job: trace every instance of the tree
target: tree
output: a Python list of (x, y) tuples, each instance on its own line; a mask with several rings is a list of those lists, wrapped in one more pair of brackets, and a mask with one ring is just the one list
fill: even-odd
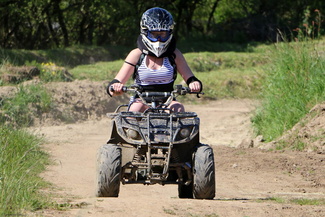
[(4, 48), (15, 48), (38, 49), (65, 47), (76, 44), (89, 45), (104, 45), (109, 44), (134, 45), (139, 34), (139, 23), (142, 13), (149, 8), (158, 6), (166, 9), (171, 12), (176, 23), (174, 34), (180, 40), (190, 37), (208, 37), (227, 42), (263, 41), (276, 40), (278, 31), (289, 34), (297, 27), (302, 28), (310, 23), (318, 25), (316, 29), (318, 34), (324, 34), (322, 17), (315, 13), (316, 8), (320, 13), (325, 11), (325, 1), (311, 0), (289, 0), (285, 1), (279, 0), (270, 1), (264, 0), (160, 0), (153, 1), (125, 0), (6, 0), (0, 0), (0, 46)]

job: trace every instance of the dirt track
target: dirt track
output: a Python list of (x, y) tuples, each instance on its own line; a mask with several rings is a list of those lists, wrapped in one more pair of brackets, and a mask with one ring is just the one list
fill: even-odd
[[(74, 207), (66, 211), (46, 210), (37, 213), (43, 216), (164, 216), (228, 216), (232, 217), (245, 216), (325, 216), (325, 205), (298, 205), (288, 200), (301, 198), (316, 199), (325, 198), (325, 159), (324, 154), (286, 151), (280, 152), (269, 152), (254, 148), (238, 148), (239, 144), (244, 140), (250, 138), (249, 125), (250, 113), (254, 107), (251, 101), (245, 100), (221, 100), (202, 105), (194, 105), (186, 106), (188, 111), (196, 111), (201, 119), (201, 142), (212, 145), (215, 151), (217, 192), (215, 200), (203, 200), (181, 199), (177, 198), (177, 186), (173, 185), (162, 186), (158, 185), (149, 186), (139, 185), (122, 185), (119, 198), (95, 198), (94, 193), (96, 150), (107, 141), (107, 129), (108, 117), (100, 120), (92, 120), (76, 124), (32, 128), (35, 133), (44, 135), (49, 141), (46, 147), (56, 164), (50, 166), (47, 172), (43, 174), (44, 178), (54, 184), (54, 189), (51, 190), (59, 203), (69, 203)], [(286, 201), (279, 203), (275, 200), (281, 198)]]

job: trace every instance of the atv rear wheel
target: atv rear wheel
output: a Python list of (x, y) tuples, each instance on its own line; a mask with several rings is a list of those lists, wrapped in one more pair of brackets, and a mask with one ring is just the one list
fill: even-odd
[(97, 157), (97, 197), (118, 197), (120, 187), (121, 173), (121, 148), (114, 144), (105, 144), (99, 149)]
[(196, 152), (194, 153), (193, 168), (193, 190), (194, 198), (197, 199), (213, 199), (215, 196), (215, 175), (214, 156), (212, 148), (208, 145), (200, 144), (197, 148)]

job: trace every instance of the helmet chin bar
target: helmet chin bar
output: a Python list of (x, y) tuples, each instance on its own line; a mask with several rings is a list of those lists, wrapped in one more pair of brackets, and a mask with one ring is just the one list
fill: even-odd
[(159, 42), (161, 41), (154, 42), (150, 41), (143, 33), (142, 35), (142, 40), (145, 45), (149, 51), (150, 51), (157, 56), (155, 57), (160, 57), (167, 49), (170, 42), (173, 36), (172, 34), (169, 39), (165, 42)]

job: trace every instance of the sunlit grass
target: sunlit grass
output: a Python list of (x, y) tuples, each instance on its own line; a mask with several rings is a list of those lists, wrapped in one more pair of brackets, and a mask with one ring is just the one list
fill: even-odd
[(325, 56), (321, 51), (322, 41), (307, 41), (305, 42), (285, 42), (277, 44), (274, 48), (271, 54), (272, 64), (265, 70), (266, 74), (266, 78), (261, 88), (261, 96), (260, 94), (261, 106), (257, 110), (257, 112), (253, 119), (254, 127), (255, 125), (256, 134), (263, 135), (266, 141), (271, 141), (282, 135), (283, 132), (293, 127), (315, 104), (323, 102), (325, 99)]
[(49, 163), (47, 154), (41, 150), (42, 139), (32, 135), (23, 130), (16, 130), (9, 127), (0, 126), (0, 216), (18, 215), (24, 210), (37, 210), (47, 205), (47, 197), (39, 193), (39, 189), (46, 186), (46, 182), (37, 175), (44, 170), (46, 165)]
[(269, 201), (273, 201), (277, 203), (284, 204), (288, 203), (291, 204), (297, 204), (302, 206), (304, 205), (321, 206), (325, 205), (325, 199), (318, 199), (300, 198), (291, 198), (275, 197), (272, 197), (268, 198), (257, 200), (259, 202)]
[(50, 94), (42, 85), (38, 84), (39, 85), (31, 85), (25, 86), (21, 85), (17, 87), (17, 92), (13, 96), (0, 99), (0, 123), (6, 125), (14, 127), (30, 126), (33, 122), (33, 117), (40, 116), (44, 113), (49, 112), (52, 106), (52, 98)]

